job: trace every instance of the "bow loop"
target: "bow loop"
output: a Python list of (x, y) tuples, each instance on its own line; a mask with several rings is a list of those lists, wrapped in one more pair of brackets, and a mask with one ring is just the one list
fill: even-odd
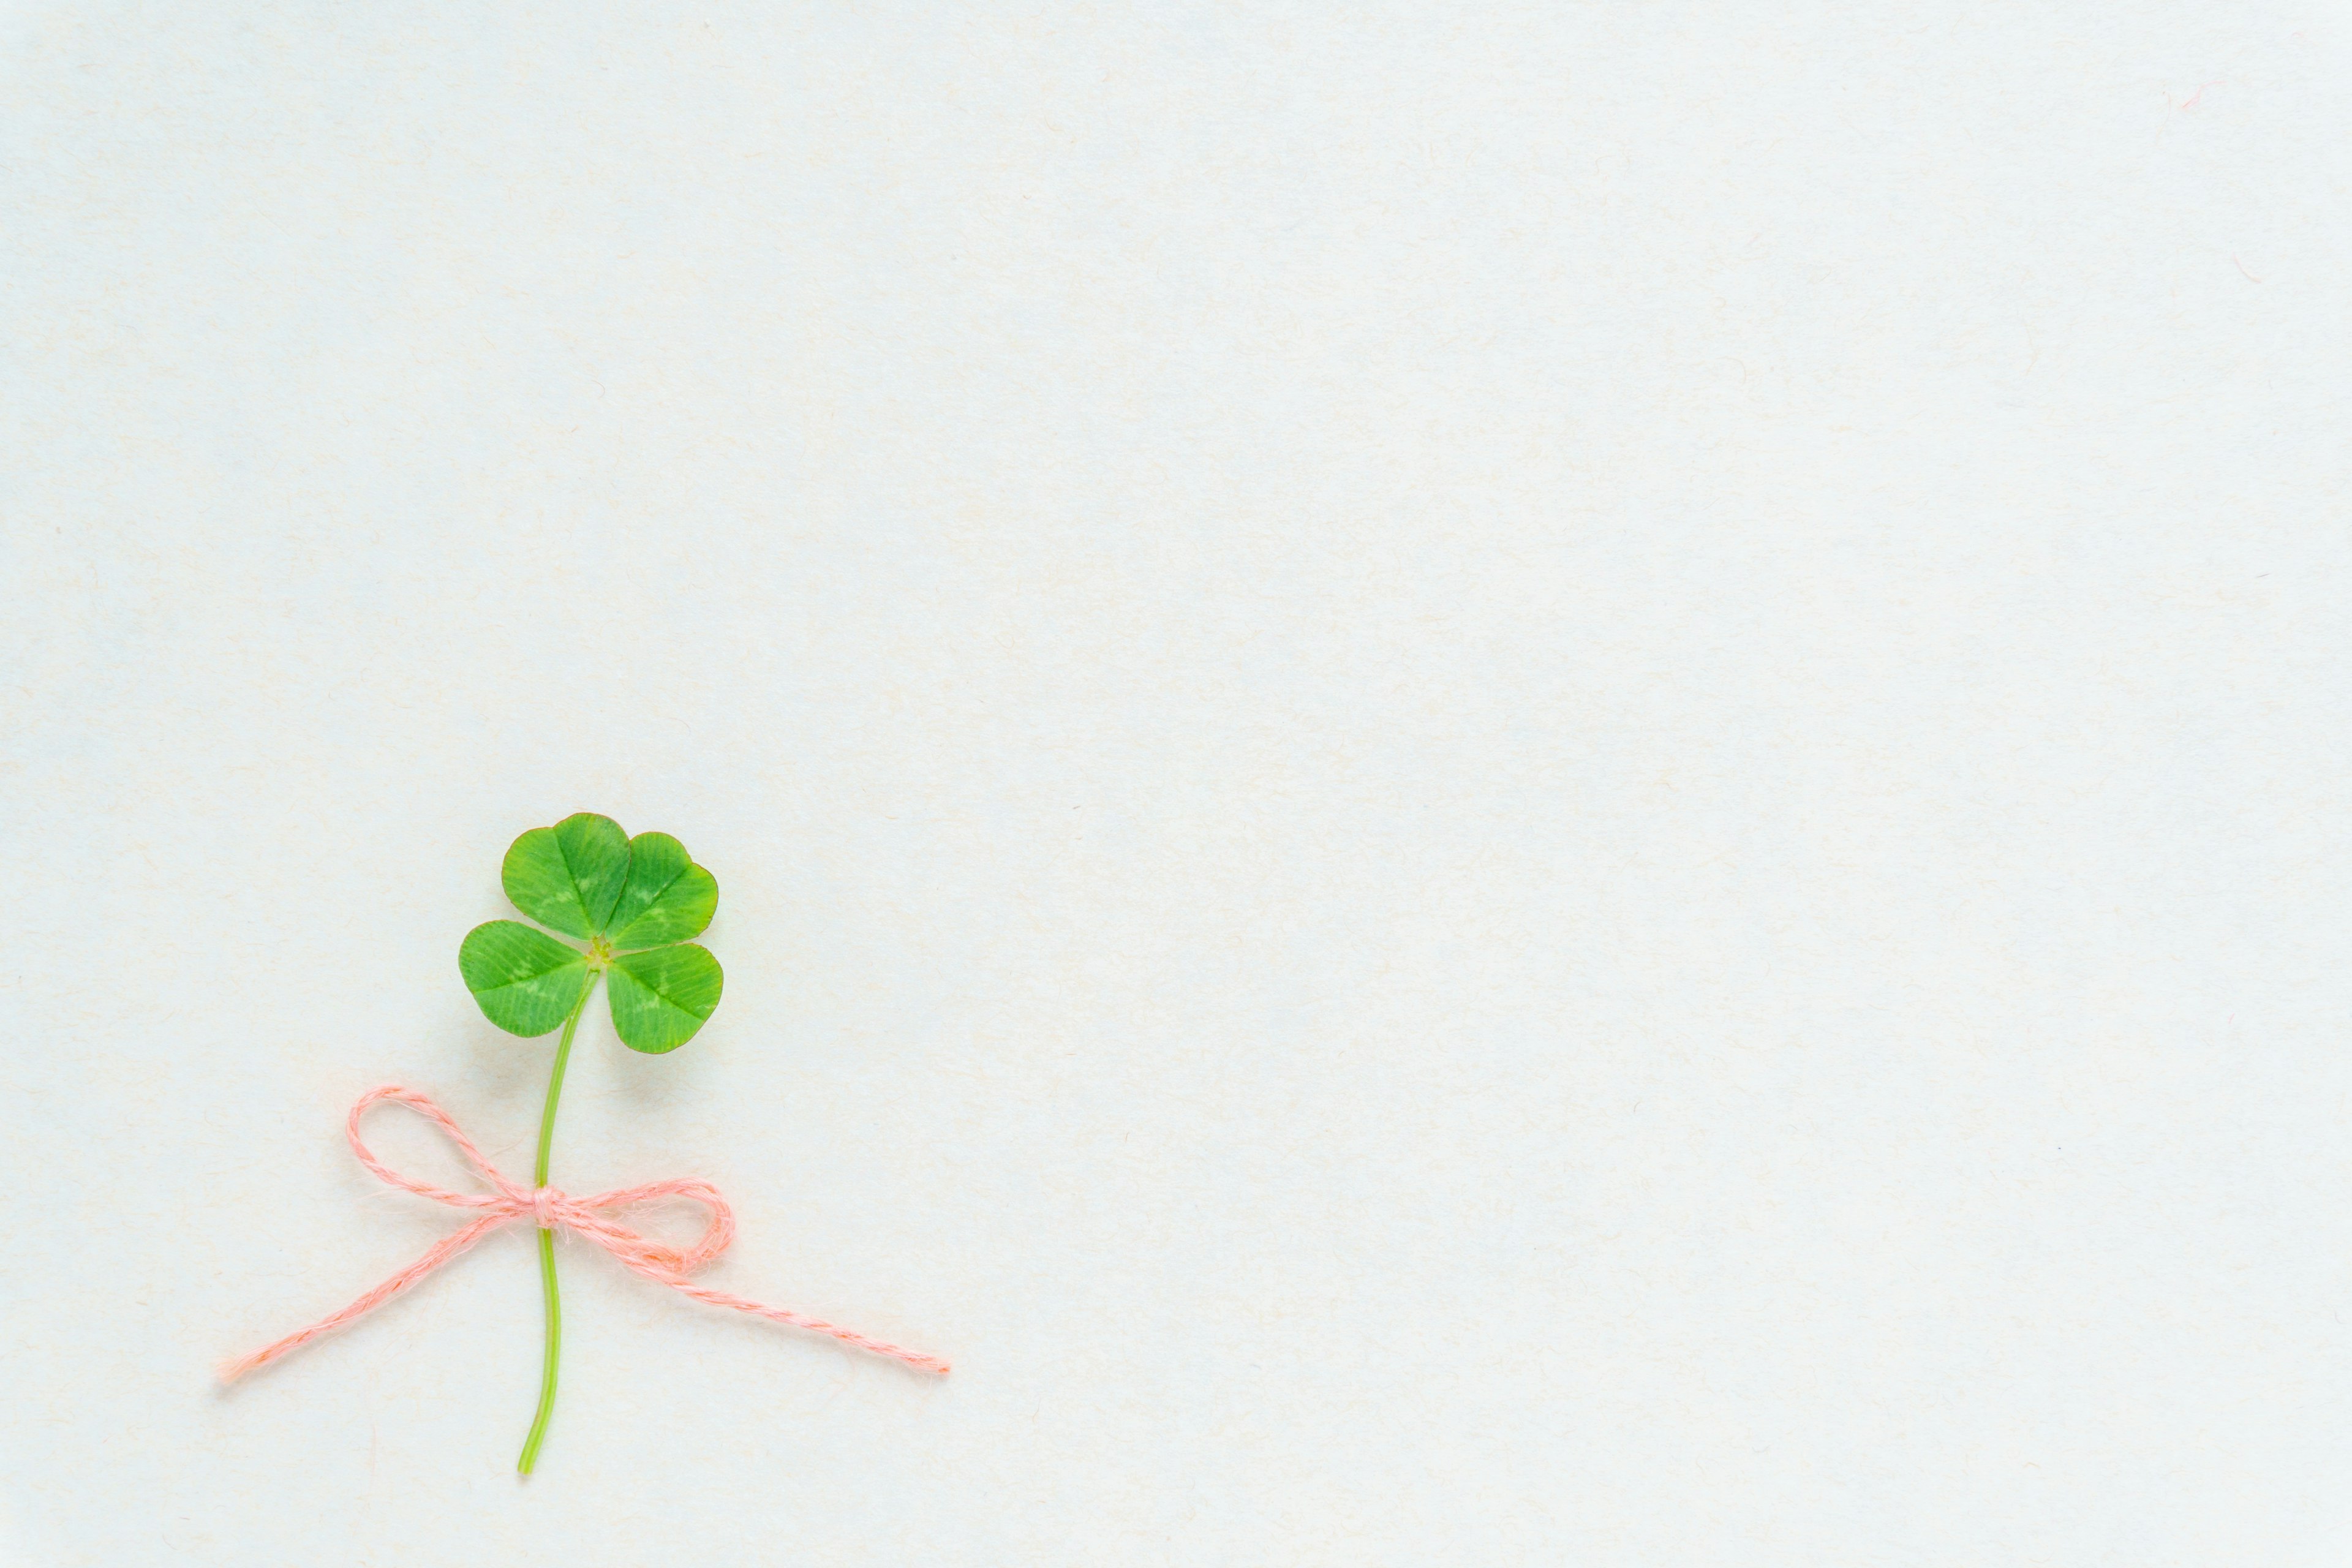
[[(346, 1119), (346, 1139), (362, 1164), (384, 1183), (455, 1207), (492, 1207), (520, 1201), (528, 1207), (530, 1194), (505, 1178), (452, 1119), (424, 1093), (397, 1085), (384, 1085), (369, 1091), (354, 1104)], [(463, 1158), (494, 1190), (488, 1194), (456, 1193), (412, 1179), (390, 1169), (374, 1156), (362, 1139), (360, 1126), (366, 1110), (385, 1100), (404, 1104), (435, 1124), (458, 1151)]]
[(583, 1212), (624, 1209), (668, 1198), (681, 1198), (701, 1205), (709, 1215), (702, 1236), (688, 1247), (679, 1247), (637, 1233), (592, 1212), (571, 1226), (625, 1260), (633, 1258), (672, 1272), (690, 1273), (719, 1257), (730, 1246), (736, 1232), (731, 1208), (713, 1184), (698, 1178), (682, 1178), (614, 1191), (578, 1200), (577, 1205)]

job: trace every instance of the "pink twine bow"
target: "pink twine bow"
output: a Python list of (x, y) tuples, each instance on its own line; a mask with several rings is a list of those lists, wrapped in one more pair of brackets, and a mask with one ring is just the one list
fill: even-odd
[[(358, 1318), (410, 1287), (502, 1226), (528, 1219), (543, 1228), (568, 1228), (607, 1250), (629, 1269), (697, 1300), (833, 1337), (856, 1347), (940, 1375), (950, 1370), (944, 1361), (793, 1312), (698, 1285), (687, 1276), (722, 1253), (735, 1237), (731, 1210), (714, 1186), (698, 1178), (677, 1179), (576, 1198), (552, 1187), (525, 1188), (502, 1175), (451, 1118), (423, 1093), (389, 1084), (371, 1090), (354, 1105), (347, 1120), (347, 1137), (359, 1161), (383, 1182), (453, 1206), (483, 1211), (480, 1215), (343, 1309), (221, 1369), (224, 1382), (233, 1381)], [(494, 1190), (481, 1194), (452, 1192), (409, 1179), (381, 1163), (360, 1139), (360, 1121), (366, 1110), (382, 1100), (395, 1100), (417, 1111), (439, 1127)], [(702, 1203), (712, 1216), (700, 1240), (681, 1250), (651, 1239), (596, 1213), (674, 1195)]]

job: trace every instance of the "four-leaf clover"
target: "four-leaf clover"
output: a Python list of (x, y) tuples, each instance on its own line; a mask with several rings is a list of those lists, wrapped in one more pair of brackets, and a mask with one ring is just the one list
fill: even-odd
[(575, 1016), (599, 973), (607, 978), (614, 1026), (624, 1043), (641, 1053), (667, 1053), (689, 1040), (717, 1007), (722, 988), (722, 969), (709, 951), (688, 941), (705, 931), (715, 911), (719, 890), (711, 873), (692, 862), (677, 838), (654, 831), (629, 838), (614, 820), (600, 815), (580, 812), (552, 826), (530, 829), (514, 841), (502, 864), (502, 887), (515, 907), (541, 925), (585, 943), (584, 951), (518, 921), (496, 920), (475, 928), (462, 942), (459, 963), (464, 980), (488, 1019), (509, 1033), (530, 1037), (551, 1033)]

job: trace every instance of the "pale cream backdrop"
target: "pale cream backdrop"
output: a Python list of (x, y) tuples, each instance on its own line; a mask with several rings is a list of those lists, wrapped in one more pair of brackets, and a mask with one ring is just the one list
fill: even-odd
[[(2341, 1564), (2352, 1552), (2352, 1090), (2348, 1006), (2347, 55), (2339, 9), (2309, 4), (289, 4), (13, 5), (0, 92), (4, 575), (0, 1144), (11, 1193), (0, 1534), (26, 1568), (631, 1568), (642, 1564)], [(454, 964), (515, 833), (581, 808), (678, 835), (719, 879), (723, 1006), (674, 1058), (635, 1058), (591, 1015), (558, 1139), (556, 1180), (580, 1189), (700, 1173), (739, 1205), (743, 1239), (710, 1278), (955, 1358), (945, 1384), (675, 1297), (567, 1244), (565, 1384), (540, 1475), (511, 1472), (536, 1386), (541, 1305), (527, 1235), (505, 1234), (369, 1321), (222, 1395), (210, 1366), (342, 1303), (458, 1218), (367, 1179), (341, 1144), (345, 1105), (387, 1079), (425, 1088), (524, 1171), (549, 1053), (480, 1019)], [(384, 1148), (447, 1170), (386, 1116)]]

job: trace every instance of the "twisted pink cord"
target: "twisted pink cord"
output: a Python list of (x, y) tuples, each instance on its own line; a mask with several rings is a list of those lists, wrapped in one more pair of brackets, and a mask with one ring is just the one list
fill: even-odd
[[(408, 1265), (340, 1310), (249, 1355), (223, 1363), (222, 1381), (232, 1381), (354, 1321), (409, 1288), (502, 1226), (528, 1219), (545, 1229), (569, 1228), (603, 1247), (633, 1271), (695, 1299), (823, 1334), (924, 1371), (945, 1375), (949, 1363), (782, 1309), (697, 1285), (687, 1276), (725, 1251), (735, 1235), (731, 1210), (714, 1186), (697, 1178), (677, 1179), (575, 1198), (552, 1187), (526, 1188), (504, 1177), (446, 1113), (421, 1092), (389, 1084), (371, 1090), (357, 1101), (347, 1119), (347, 1137), (361, 1163), (384, 1183), (456, 1207), (480, 1210), (480, 1216), (436, 1244)], [(455, 1193), (409, 1179), (381, 1163), (360, 1139), (360, 1121), (368, 1108), (389, 1100), (414, 1109), (440, 1128), (494, 1191), (479, 1194)], [(675, 1195), (704, 1204), (711, 1216), (702, 1238), (682, 1251), (654, 1240), (595, 1213)]]

